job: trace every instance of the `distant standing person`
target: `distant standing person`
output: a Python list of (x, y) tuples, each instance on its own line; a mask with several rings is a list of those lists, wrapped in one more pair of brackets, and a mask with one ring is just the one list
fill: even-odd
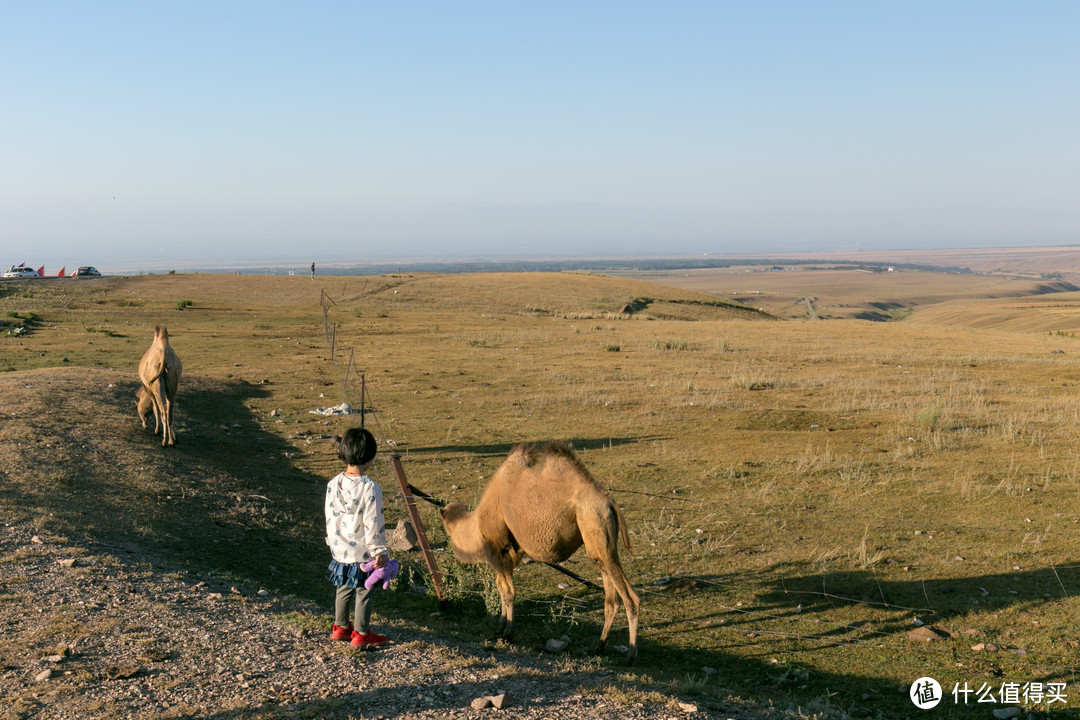
[(311, 265), (311, 277), (313, 281), (315, 278), (315, 264), (314, 261)]
[(339, 457), (347, 468), (329, 481), (325, 495), (326, 542), (331, 548), (332, 560), (329, 566), (329, 578), (336, 587), (335, 602), (335, 618), (331, 632), (331, 640), (349, 641), (353, 647), (377, 647), (387, 643), (387, 637), (372, 632), (370, 625), (372, 610), (371, 596), (375, 590), (364, 587), (368, 575), (360, 565), (374, 560), (374, 569), (385, 567), (388, 561), (381, 487), (367, 474), (377, 452), (376, 439), (367, 429), (350, 427), (340, 438), (335, 438)]

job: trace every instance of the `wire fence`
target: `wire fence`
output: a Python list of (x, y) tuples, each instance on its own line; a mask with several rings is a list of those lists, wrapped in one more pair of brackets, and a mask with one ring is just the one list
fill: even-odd
[[(851, 596), (826, 589), (828, 573), (821, 573), (822, 590), (788, 587), (784, 573), (742, 570), (738, 581), (724, 582), (701, 576), (680, 576), (680, 580), (693, 580), (698, 586), (743, 595), (748, 587), (769, 587), (758, 597), (770, 596), (770, 601), (730, 604), (713, 599), (709, 605), (715, 612), (726, 614), (725, 622), (695, 629), (696, 633), (722, 638), (720, 644), (733, 652), (748, 650), (767, 655), (807, 656), (833, 646), (855, 651), (847, 659), (857, 672), (860, 653), (909, 653), (914, 646), (931, 656), (948, 656), (951, 665), (958, 656), (973, 655), (979, 651), (915, 643), (908, 635), (918, 616), (950, 618), (958, 613), (936, 607), (925, 587), (929, 581), (926, 577), (907, 585), (923, 585), (920, 603), (910, 604), (889, 600), (872, 564), (869, 569), (881, 599)], [(951, 524), (919, 517), (918, 521), (872, 514), (855, 515), (814, 510), (823, 523), (854, 522), (886, 531), (919, 531), (933, 533), (978, 533), (1018, 535), (1022, 542), (1044, 542), (1050, 538), (1080, 539), (1080, 531), (1047, 527), (1041, 530), (973, 524)], [(342, 342), (330, 313), (338, 304), (323, 290), (321, 295), (322, 321), (330, 358), (339, 371), (342, 399), (361, 411), (361, 423), (373, 418), (378, 441), (393, 446), (393, 441), (386, 439), (362, 371), (356, 367), (354, 349)], [(542, 598), (529, 598), (528, 603), (534, 610), (520, 613), (537, 617), (603, 613), (603, 596), (597, 592), (586, 598), (547, 590)], [(1064, 647), (1059, 651), (1009, 645), (1010, 653), (1028, 658), (1026, 668), (1049, 678), (1080, 674), (1080, 655)], [(642, 626), (686, 623), (689, 619), (658, 610), (678, 603), (665, 587), (636, 587), (642, 601), (640, 614)], [(1080, 594), (1080, 572), (1073, 578), (1062, 578), (1062, 571), (1080, 570), (1080, 564), (1058, 564), (1048, 560), (1043, 564), (1024, 568), (1024, 574), (1047, 573), (1055, 578), (1060, 594), (1034, 599), (1029, 592), (1024, 599), (1026, 604), (1062, 602)], [(486, 599), (493, 590), (493, 575), (454, 564), (454, 593)], [(821, 612), (802, 612), (808, 599), (829, 604), (832, 610), (875, 608), (880, 616), (856, 621), (836, 621), (823, 617)], [(891, 664), (915, 678), (927, 670), (926, 662)], [(611, 491), (649, 495), (670, 502), (686, 503), (693, 500), (619, 489)], [(913, 623), (906, 629), (897, 629), (901, 615), (911, 615)], [(682, 507), (659, 507), (656, 512), (678, 512)], [(419, 572), (421, 565), (412, 563)]]

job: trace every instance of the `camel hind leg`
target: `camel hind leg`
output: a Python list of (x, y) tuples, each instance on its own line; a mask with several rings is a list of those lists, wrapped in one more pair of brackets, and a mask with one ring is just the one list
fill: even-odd
[(162, 446), (174, 445), (174, 439), (172, 427), (172, 401), (168, 396), (165, 377), (163, 372), (154, 382), (152, 388), (152, 393), (154, 397), (154, 407), (156, 420), (160, 415), (162, 429)]
[(629, 637), (628, 664), (634, 664), (637, 654), (636, 646), (640, 601), (626, 577), (618, 556), (618, 541), (621, 535), (626, 541), (625, 526), (617, 509), (601, 518), (594, 518), (592, 522), (587, 521), (579, 525), (587, 553), (598, 565), (603, 579), (605, 598), (604, 610), (605, 614), (604, 624), (600, 639), (595, 649), (598, 654), (603, 652), (621, 600), (627, 614)]
[(637, 655), (637, 640), (638, 618), (640, 603), (639, 598), (626, 578), (618, 558), (614, 557), (607, 562), (600, 564), (605, 594), (604, 613), (604, 623), (601, 635), (595, 650), (597, 654), (603, 653), (606, 647), (607, 639), (617, 613), (620, 599), (625, 609), (628, 625), (629, 643), (627, 657), (628, 664), (634, 665)]
[(173, 428), (173, 402), (167, 395), (164, 399), (164, 405), (163, 414), (165, 418), (163, 433), (163, 445), (167, 445), (171, 446), (175, 445), (175, 436)]

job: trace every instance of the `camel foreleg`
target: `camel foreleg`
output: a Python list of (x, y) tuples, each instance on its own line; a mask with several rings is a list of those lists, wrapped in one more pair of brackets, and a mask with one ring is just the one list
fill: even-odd
[(514, 631), (514, 613), (515, 591), (512, 576), (512, 567), (496, 567), (496, 585), (500, 596), (501, 604), (500, 618), (496, 637), (512, 642)]

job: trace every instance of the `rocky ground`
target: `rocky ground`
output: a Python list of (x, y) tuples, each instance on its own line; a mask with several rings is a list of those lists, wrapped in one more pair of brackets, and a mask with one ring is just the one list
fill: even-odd
[(0, 531), (0, 718), (401, 718), (675, 718), (748, 717), (733, 711), (717, 712), (653, 691), (636, 691), (615, 672), (598, 663), (512, 648), (458, 645), (402, 623), (375, 616), (391, 643), (376, 651), (362, 652), (328, 639), (328, 611), (255, 588), (238, 588), (211, 578), (161, 572), (135, 548), (73, 545), (40, 529), (20, 524), (5, 524)]

